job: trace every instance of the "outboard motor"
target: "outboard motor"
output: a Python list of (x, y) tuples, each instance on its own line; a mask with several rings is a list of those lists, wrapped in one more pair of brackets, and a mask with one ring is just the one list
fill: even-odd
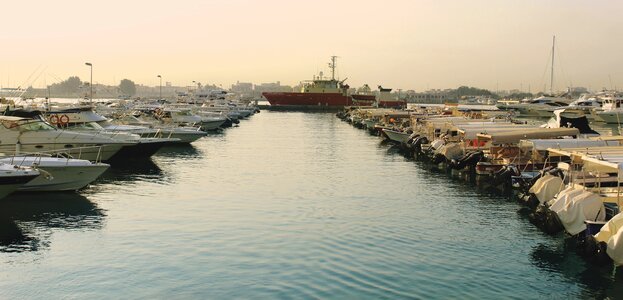
[(460, 170), (465, 168), (466, 167), (473, 167), (483, 158), (484, 154), (482, 151), (478, 150), (479, 151), (472, 151), (468, 152), (458, 159), (454, 159), (450, 161), (450, 167), (454, 169)]
[(412, 145), (412, 144), (416, 138), (420, 137), (420, 135), (416, 133), (412, 133), (409, 137), (409, 138), (406, 143), (408, 145)]
[(446, 158), (443, 154), (439, 153), (435, 153), (432, 158), (432, 162), (435, 164), (438, 164), (443, 162), (447, 159)]
[(429, 142), (427, 138), (424, 136), (420, 136), (415, 138), (411, 144), (414, 151), (419, 153), (422, 149), (421, 146), (422, 144), (426, 144)]
[(494, 184), (498, 185), (499, 184), (510, 184), (511, 182), (511, 177), (514, 176), (519, 176), (520, 172), (516, 166), (512, 165), (506, 165), (499, 170), (493, 174), (493, 180)]
[(536, 226), (542, 230), (546, 233), (551, 234), (555, 234), (560, 232), (564, 230), (564, 227), (560, 221), (556, 213), (551, 210), (544, 205), (539, 205), (534, 212), (535, 213), (530, 214), (530, 221)]

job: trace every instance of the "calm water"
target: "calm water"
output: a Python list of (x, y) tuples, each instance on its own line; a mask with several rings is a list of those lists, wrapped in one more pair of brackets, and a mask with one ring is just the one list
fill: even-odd
[(377, 138), (338, 120), (333, 114), (278, 113), (263, 112), (233, 128), (205, 138), (188, 147), (165, 148), (150, 161), (116, 166), (89, 188), (78, 193), (16, 195), (0, 201), (0, 298), (335, 298), (460, 298), (623, 297), (623, 272), (589, 266), (565, 246), (563, 236), (545, 236), (517, 212), (520, 207), (506, 195), (429, 168), (425, 164), (404, 158)]

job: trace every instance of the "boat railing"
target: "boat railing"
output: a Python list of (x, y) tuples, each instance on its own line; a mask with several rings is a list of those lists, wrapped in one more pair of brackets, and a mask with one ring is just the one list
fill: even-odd
[(92, 160), (92, 162), (97, 163), (102, 163), (102, 148), (106, 145), (100, 145), (98, 146), (92, 146), (76, 147), (69, 149), (48, 150), (33, 152), (24, 152), (16, 150), (11, 158), (11, 164), (18, 165), (17, 163), (25, 163), (26, 157), (36, 157), (40, 162), (42, 157), (51, 157), (64, 158), (67, 165), (71, 159), (82, 159), (83, 150), (97, 149), (97, 154), (95, 160)]

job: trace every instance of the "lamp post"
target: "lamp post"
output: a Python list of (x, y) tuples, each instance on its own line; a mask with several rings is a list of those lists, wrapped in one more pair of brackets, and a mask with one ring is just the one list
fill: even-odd
[(158, 77), (160, 81), (159, 90), (159, 100), (163, 99), (162, 98), (162, 77), (161, 75), (157, 75), (157, 77)]
[(90, 102), (92, 106), (93, 89), (92, 83), (93, 73), (93, 65), (89, 62), (87, 62), (84, 64), (90, 67)]

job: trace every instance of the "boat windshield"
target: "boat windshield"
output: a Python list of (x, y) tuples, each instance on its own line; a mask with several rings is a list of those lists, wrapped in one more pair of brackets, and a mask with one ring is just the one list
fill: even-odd
[(71, 128), (75, 129), (88, 130), (96, 130), (100, 131), (105, 129), (102, 126), (95, 122), (86, 122), (84, 123), (76, 123), (72, 124)]
[(18, 123), (18, 124), (20, 131), (33, 131), (52, 130), (56, 130), (56, 128), (42, 121), (34, 120), (29, 120), (22, 123)]

